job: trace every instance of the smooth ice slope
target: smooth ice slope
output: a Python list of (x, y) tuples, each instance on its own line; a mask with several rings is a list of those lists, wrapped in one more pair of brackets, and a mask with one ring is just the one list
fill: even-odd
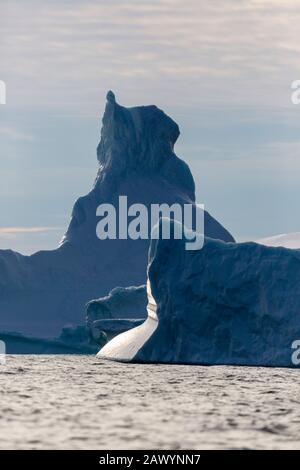
[(289, 248), (294, 249), (300, 249), (300, 232), (294, 232), (296, 233), (282, 234), (265, 238), (258, 240), (257, 241), (257, 242), (266, 246), (281, 247)]
[[(152, 240), (151, 245), (148, 270), (152, 293), (157, 305), (158, 325), (145, 342), (143, 333), (140, 338), (137, 329), (115, 338), (100, 351), (99, 356), (123, 360), (127, 343), (136, 354), (126, 358), (131, 361), (205, 364), (229, 364), (271, 366), (292, 366), (292, 343), (300, 338), (300, 251), (281, 248), (266, 247), (255, 243), (229, 244), (206, 238), (204, 248), (198, 251), (185, 251), (184, 240)], [(133, 341), (137, 347), (133, 347)]]
[(123, 362), (130, 362), (136, 358), (140, 349), (148, 340), (158, 327), (157, 306), (151, 292), (151, 286), (148, 280), (147, 287), (147, 297), (148, 301), (147, 306), (147, 311), (148, 315), (146, 320), (140, 325), (123, 333), (116, 336), (103, 347), (98, 353), (97, 357), (106, 359), (122, 361)]
[[(60, 247), (52, 251), (41, 251), (27, 257), (9, 250), (0, 250), (0, 331), (14, 331), (41, 337), (57, 337), (64, 326), (83, 324), (85, 304), (90, 300), (107, 294), (113, 287), (146, 284), (147, 253), (149, 246), (148, 240), (110, 240), (100, 241), (96, 235), (96, 225), (99, 220), (96, 216), (96, 209), (100, 203), (108, 202), (117, 205), (119, 195), (127, 195), (129, 204), (137, 202), (145, 204), (166, 202), (170, 204), (176, 202), (181, 204), (195, 201), (194, 181), (188, 166), (174, 154), (174, 145), (179, 135), (178, 125), (162, 111), (155, 106), (146, 106), (126, 108), (116, 103), (113, 93), (109, 91), (104, 115), (100, 142), (97, 152), (99, 164), (99, 171), (93, 188), (89, 194), (81, 198), (75, 203), (70, 224)], [(232, 242), (232, 236), (206, 212), (205, 217), (207, 235)]]

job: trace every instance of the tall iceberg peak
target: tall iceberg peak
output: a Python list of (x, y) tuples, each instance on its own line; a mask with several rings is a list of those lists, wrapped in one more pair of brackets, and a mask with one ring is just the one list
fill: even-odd
[(107, 101), (107, 102), (114, 103), (116, 102), (115, 97), (115, 95), (113, 91), (111, 90), (110, 89), (107, 93), (106, 97)]
[[(100, 143), (97, 150), (99, 169), (95, 185), (89, 193), (75, 201), (70, 224), (60, 247), (51, 251), (38, 252), (29, 257), (8, 251), (0, 250), (0, 331), (13, 331), (43, 337), (56, 337), (65, 325), (75, 326), (84, 323), (84, 305), (91, 300), (105, 295), (116, 286), (145, 285), (149, 240), (139, 239), (98, 240), (96, 233), (96, 227), (99, 220), (96, 214), (97, 207), (103, 203), (118, 204), (119, 195), (127, 195), (128, 204), (141, 203), (148, 207), (154, 203), (180, 204), (193, 203), (195, 199), (195, 189), (193, 177), (187, 164), (175, 155), (173, 148), (180, 131), (177, 124), (162, 111), (155, 106), (124, 107), (117, 103), (114, 93), (110, 91), (107, 95), (107, 102), (103, 120)], [(233, 242), (232, 237), (225, 228), (205, 211), (205, 232), (207, 236)]]
[(114, 93), (110, 90), (107, 94), (107, 102), (102, 122), (101, 139), (97, 149), (97, 157), (100, 165), (96, 183), (97, 187), (107, 180), (116, 184), (126, 175), (130, 174), (159, 175), (172, 184), (181, 185), (190, 195), (193, 200), (195, 188), (193, 177), (187, 165), (174, 154), (174, 146), (180, 134), (178, 125), (160, 109), (153, 105), (127, 108), (117, 103)]

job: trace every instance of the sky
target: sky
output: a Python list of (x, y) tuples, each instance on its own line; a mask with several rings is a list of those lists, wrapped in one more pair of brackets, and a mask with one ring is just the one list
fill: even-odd
[(9, 248), (28, 254), (40, 249), (50, 249), (56, 247), (68, 224), (74, 200), (91, 190), (97, 171), (96, 148), (98, 143), (107, 90), (113, 89), (119, 103), (126, 106), (155, 104), (171, 116), (180, 126), (181, 134), (175, 149), (176, 153), (190, 165), (197, 186), (197, 200), (240, 241), (257, 239), (275, 234), (300, 231), (298, 204), (300, 197), (300, 106), (291, 102), (291, 83), (299, 78), (300, 20), (299, 1), (255, 0), (150, 0), (79, 1), (75, 0), (0, 0), (0, 79), (6, 83), (6, 105), (0, 105), (0, 248)]

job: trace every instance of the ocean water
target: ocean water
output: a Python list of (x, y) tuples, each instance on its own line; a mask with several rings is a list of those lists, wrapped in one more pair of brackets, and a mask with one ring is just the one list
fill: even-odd
[(8, 356), (6, 366), (0, 365), (1, 408), (0, 413), (0, 449), (195, 449), (286, 449), (300, 449), (300, 370), (216, 366), (212, 367), (188, 366), (118, 364), (99, 360), (92, 356)]

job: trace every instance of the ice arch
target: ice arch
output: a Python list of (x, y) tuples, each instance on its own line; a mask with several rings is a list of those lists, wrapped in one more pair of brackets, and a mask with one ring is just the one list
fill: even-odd
[(150, 281), (148, 279), (147, 286), (147, 296), (148, 300), (147, 309), (148, 316), (145, 322), (141, 325), (123, 333), (115, 337), (100, 350), (97, 356), (99, 358), (122, 361), (123, 362), (130, 362), (135, 358), (138, 352), (151, 336), (158, 327), (157, 306), (151, 291)]

